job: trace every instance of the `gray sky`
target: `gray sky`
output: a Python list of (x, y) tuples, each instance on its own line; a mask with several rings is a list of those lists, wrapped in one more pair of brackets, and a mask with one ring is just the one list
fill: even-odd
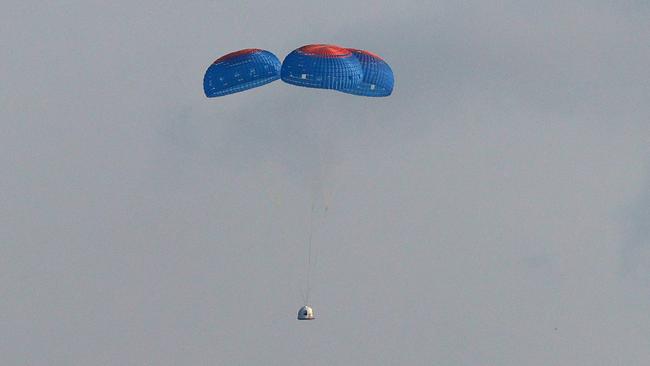
[[(19, 365), (517, 365), (650, 365), (650, 68), (650, 7), (643, 1), (441, 2), (390, 1), (172, 2), (7, 1), (0, 13), (0, 170), (0, 352), (4, 364)], [(332, 43), (371, 50), (384, 56), (396, 74), (396, 88), (391, 98), (374, 99), (293, 87), (281, 82), (224, 98), (205, 99), (201, 86), (204, 70), (218, 56), (244, 47), (266, 48), (280, 57), (307, 43)], [(313, 180), (321, 171), (330, 209), (317, 229), (314, 243), (318, 256), (312, 300), (319, 320), (299, 323), (294, 314), (300, 306)], [(319, 165), (319, 146), (326, 164)]]

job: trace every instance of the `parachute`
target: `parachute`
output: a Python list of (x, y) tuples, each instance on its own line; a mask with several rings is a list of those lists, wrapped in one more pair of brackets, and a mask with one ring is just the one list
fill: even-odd
[(260, 49), (244, 49), (227, 54), (217, 59), (205, 72), (203, 83), (205, 95), (210, 98), (236, 93), (267, 84), (281, 78), (286, 83), (297, 86), (324, 89), (330, 89), (359, 96), (376, 97), (390, 96), (394, 85), (394, 76), (391, 68), (381, 57), (369, 51), (326, 44), (309, 44), (296, 49), (287, 55), (282, 63), (273, 53)]
[(388, 64), (379, 56), (369, 51), (349, 48), (349, 49), (359, 61), (362, 67), (363, 75), (361, 82), (349, 88), (344, 89), (343, 91), (350, 94), (372, 97), (383, 97), (388, 96), (392, 93), (394, 82), (394, 78), (392, 70)]
[(217, 59), (205, 72), (203, 84), (205, 95), (210, 98), (222, 96), (239, 92), (264, 85), (274, 81), (280, 78), (280, 71), (281, 65), (279, 59), (271, 52), (260, 49), (245, 49), (227, 54)]
[(313, 44), (298, 48), (286, 56), (282, 64), (281, 73), (281, 79), (287, 83), (298, 86), (325, 89), (332, 89), (341, 91), (354, 88), (363, 79), (363, 72), (361, 64), (351, 51), (339, 46), (322, 44)]

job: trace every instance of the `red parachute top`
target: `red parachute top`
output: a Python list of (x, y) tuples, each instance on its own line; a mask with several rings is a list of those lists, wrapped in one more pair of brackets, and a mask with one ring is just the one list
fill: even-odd
[(229, 59), (234, 58), (240, 56), (247, 55), (261, 51), (263, 50), (255, 48), (250, 48), (248, 49), (244, 49), (237, 51), (229, 53), (223, 56), (222, 56), (213, 62), (217, 63), (225, 61)]
[(347, 49), (339, 46), (334, 45), (322, 44), (311, 44), (300, 47), (297, 51), (307, 55), (328, 58), (340, 58), (347, 57), (351, 56), (351, 52)]

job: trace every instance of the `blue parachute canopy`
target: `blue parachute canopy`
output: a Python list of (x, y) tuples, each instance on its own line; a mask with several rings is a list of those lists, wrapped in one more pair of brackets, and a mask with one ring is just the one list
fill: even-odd
[(350, 89), (360, 83), (363, 76), (363, 71), (359, 60), (347, 49), (335, 45), (313, 44), (298, 48), (286, 56), (282, 64), (281, 73), (282, 80), (290, 84), (305, 87), (337, 90), (342, 91)]
[(392, 70), (388, 64), (379, 56), (369, 51), (354, 49), (347, 49), (354, 54), (361, 64), (363, 72), (363, 77), (360, 83), (341, 91), (352, 94), (371, 97), (380, 97), (389, 96), (392, 92), (394, 84), (394, 78)]
[(279, 79), (281, 65), (279, 60), (273, 53), (260, 49), (245, 49), (230, 53), (219, 58), (206, 70), (203, 84), (206, 97), (215, 97), (222, 96), (258, 87)]

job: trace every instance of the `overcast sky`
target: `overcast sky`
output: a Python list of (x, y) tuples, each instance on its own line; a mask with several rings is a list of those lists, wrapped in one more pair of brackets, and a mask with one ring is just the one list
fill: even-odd
[[(71, 1), (45, 2), (8, 0), (0, 13), (0, 359), (9, 365), (650, 365), (650, 42), (650, 6), (644, 1), (542, 1), (528, 2), (388, 1), (177, 2)], [(280, 81), (246, 92), (212, 100), (203, 97), (202, 73), (216, 57), (241, 48), (265, 48), (282, 58), (293, 49), (308, 43), (330, 43), (371, 50), (390, 62), (397, 80), (390, 98), (367, 98), (291, 86)], [(304, 279), (310, 206), (315, 192), (324, 193), (329, 210), (318, 217), (313, 246), (318, 256), (311, 301), (319, 318), (312, 322), (295, 321)]]

